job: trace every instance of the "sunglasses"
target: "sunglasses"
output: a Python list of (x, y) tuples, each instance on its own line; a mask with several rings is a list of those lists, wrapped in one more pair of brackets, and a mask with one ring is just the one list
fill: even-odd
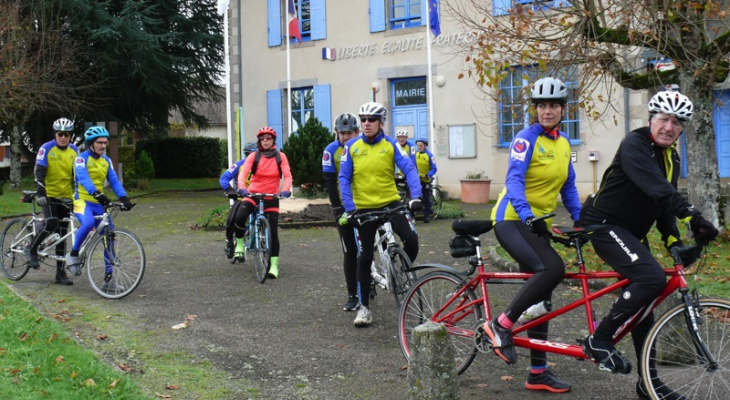
[(259, 138), (261, 139), (260, 140), (264, 141), (264, 140), (266, 141), (273, 140), (275, 139), (271, 136), (263, 136)]
[(56, 132), (56, 136), (63, 137), (69, 137), (71, 136), (69, 132)]
[(381, 120), (379, 117), (376, 117), (372, 116), (374, 117), (361, 117), (360, 119), (362, 123), (366, 122), (370, 122), (373, 123)]

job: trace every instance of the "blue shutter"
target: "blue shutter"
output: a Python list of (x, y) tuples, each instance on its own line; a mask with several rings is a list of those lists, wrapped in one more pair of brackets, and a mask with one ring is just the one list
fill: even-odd
[[(429, 15), (428, 8), (428, 2), (431, 0), (421, 0), (421, 26), (427, 26), (427, 19)], [(411, 16), (412, 18), (415, 16)]]
[(556, 8), (561, 8), (569, 6), (567, 0), (555, 0), (553, 4), (553, 7)]
[(507, 15), (509, 10), (510, 9), (512, 4), (512, 0), (494, 0), (492, 1), (493, 11), (493, 16)]
[(268, 46), (271, 47), (280, 46), (282, 43), (282, 17), (280, 0), (267, 0), (268, 4)]
[(280, 150), (283, 143), (282, 144), (283, 133), (282, 100), (283, 95), (281, 89), (267, 91), (267, 116), (268, 126), (274, 128), (277, 133), (276, 145)]
[(369, 0), (370, 26), (370, 33), (376, 32), (385, 31), (386, 27), (385, 8), (385, 0)]
[(320, 121), (322, 125), (332, 131), (332, 126), (330, 86), (328, 83), (323, 85), (317, 85), (313, 87), (314, 97), (314, 116)]
[(311, 0), (310, 6), (311, 8), (311, 40), (317, 40), (326, 39), (326, 13), (325, 0)]

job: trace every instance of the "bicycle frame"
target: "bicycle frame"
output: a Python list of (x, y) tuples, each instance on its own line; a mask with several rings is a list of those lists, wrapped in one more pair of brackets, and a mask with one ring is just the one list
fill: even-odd
[[(381, 261), (381, 265), (389, 266), (390, 260), (389, 249), (397, 245), (391, 223), (387, 220), (379, 226), (376, 232), (374, 249), (377, 249)], [(389, 283), (390, 281), (390, 268), (384, 268), (385, 276), (380, 273), (384, 271), (378, 271), (375, 265), (375, 259), (371, 264), (371, 273), (377, 284), (389, 291), (391, 290)], [(356, 238), (358, 238), (358, 245), (359, 243), (359, 236), (356, 231)]]
[[(45, 245), (43, 249), (38, 251), (38, 254), (51, 259), (59, 261), (65, 260), (65, 256), (60, 256), (53, 254), (49, 254), (47, 250), (55, 248), (55, 247), (68, 239), (71, 234), (72, 246), (75, 242), (75, 234), (77, 230), (75, 223), (77, 220), (73, 213), (71, 216), (60, 221), (69, 223), (69, 227), (67, 233), (63, 236), (50, 243)], [(104, 235), (106, 234), (105, 229), (111, 225), (111, 217), (107, 210), (102, 215), (94, 216), (94, 220), (102, 220), (94, 230), (92, 235), (87, 235), (80, 249), (79, 254), (82, 264), (85, 262), (85, 256), (88, 245), (91, 243), (94, 237)]]
[(245, 243), (247, 248), (252, 251), (259, 248), (258, 225), (263, 218), (268, 220), (268, 216), (265, 214), (264, 207), (264, 197), (279, 197), (275, 194), (255, 194), (253, 193), (248, 196), (259, 201), (256, 206), (256, 212), (249, 215), (249, 220), (248, 227), (250, 234), (250, 238), (249, 243)]

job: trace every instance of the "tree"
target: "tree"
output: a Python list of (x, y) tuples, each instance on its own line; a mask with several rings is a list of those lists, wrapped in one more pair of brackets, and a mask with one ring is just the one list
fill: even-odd
[(21, 172), (21, 132), (33, 114), (53, 109), (83, 109), (90, 104), (86, 95), (93, 86), (83, 82), (91, 68), (76, 63), (78, 44), (63, 33), (58, 22), (58, 16), (52, 9), (36, 3), (24, 8), (21, 0), (0, 0), (0, 126), (4, 137), (10, 139), (11, 153), (10, 188), (15, 189), (20, 188)]
[(322, 170), (322, 155), (327, 145), (333, 141), (333, 135), (327, 128), (322, 125), (316, 117), (310, 117), (301, 129), (295, 135), (291, 136), (283, 146), (281, 151), (285, 153), (289, 162), (294, 185), (298, 185), (307, 184), (309, 190), (314, 190), (323, 185), (324, 181)]
[[(613, 97), (617, 93), (613, 85), (617, 84), (624, 88), (656, 90), (660, 87), (675, 83), (695, 104), (694, 118), (685, 126), (687, 153), (689, 198), (713, 223), (724, 225), (725, 218), (721, 202), (719, 171), (715, 151), (715, 140), (713, 119), (714, 87), (727, 79), (730, 65), (730, 22), (723, 2), (715, 0), (700, 1), (682, 0), (625, 0), (621, 1), (575, 0), (561, 0), (512, 5), (510, 0), (495, 0), (488, 2), (477, 0), (444, 0), (446, 13), (474, 32), (477, 40), (463, 50), (469, 66), (467, 74), (476, 79), (489, 95), (497, 99), (500, 95), (498, 90), (493, 90), (505, 76), (504, 72), (516, 66), (537, 66), (549, 74), (567, 66), (579, 66), (579, 87), (577, 93), (581, 99), (581, 105), (589, 117), (600, 119), (603, 109), (599, 106), (610, 107), (612, 98), (600, 98), (597, 89)], [(673, 69), (645, 69), (639, 58), (648, 50), (673, 62)]]

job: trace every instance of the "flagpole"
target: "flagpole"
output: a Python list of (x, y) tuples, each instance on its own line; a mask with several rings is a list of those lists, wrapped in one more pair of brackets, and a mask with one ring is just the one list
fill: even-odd
[(230, 68), (229, 51), (228, 2), (224, 2), (225, 6), (223, 10), (224, 30), (223, 34), (224, 38), (225, 75), (226, 95), (226, 123), (228, 143), (228, 165), (231, 165), (235, 162), (234, 157), (234, 139), (230, 122), (232, 117), (231, 108)]
[[(431, 34), (431, 13), (432, 1), (428, 0), (428, 12), (426, 17), (427, 23), (426, 35), (427, 37), (427, 73), (428, 95), (428, 105), (429, 109), (428, 113), (429, 119), (429, 142), (435, 149), (435, 136), (434, 132), (435, 128), (434, 117), (433, 90), (432, 65), (432, 60), (431, 49), (432, 45)], [(434, 184), (436, 184), (436, 179), (434, 176)]]
[[(290, 1), (286, 1), (286, 16), (287, 14), (286, 23), (286, 59), (287, 81), (287, 119), (288, 117), (287, 126), (287, 138), (291, 136), (292, 132), (292, 126), (291, 128), (292, 120), (291, 115), (292, 115), (291, 92), (291, 83), (290, 48), (290, 35), (289, 22), (288, 17), (290, 13), (289, 6)], [(283, 137), (282, 142), (283, 144)]]

